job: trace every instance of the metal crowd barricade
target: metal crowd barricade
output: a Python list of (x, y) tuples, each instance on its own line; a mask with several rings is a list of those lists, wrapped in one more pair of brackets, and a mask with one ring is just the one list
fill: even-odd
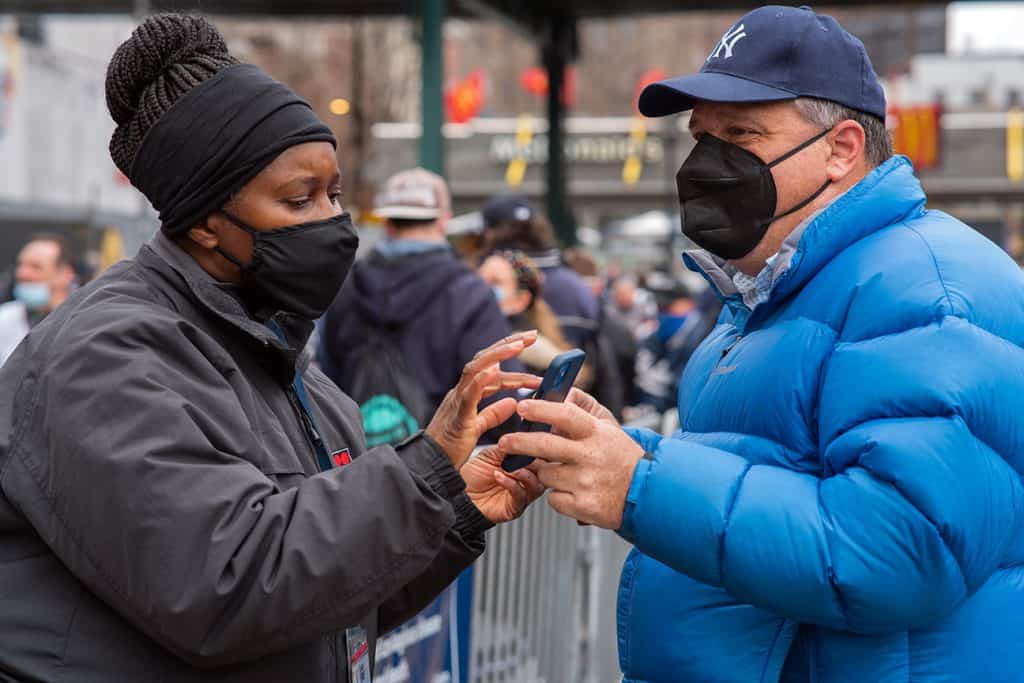
[(489, 532), (488, 549), (475, 568), (474, 576), (469, 683), (571, 683), (578, 680), (581, 623), (579, 609), (581, 593), (579, 553), (580, 529), (576, 522), (555, 513), (543, 499), (529, 508), (519, 522), (498, 527)]
[(591, 527), (580, 527), (572, 520), (558, 515), (541, 499), (516, 523), (501, 526), (489, 532), (488, 549), (475, 568), (474, 575), (469, 674), (469, 683), (617, 683), (621, 680), (616, 647), (616, 596), (619, 573), (629, 545), (613, 533)]
[[(468, 683), (618, 683), (622, 679), (617, 655), (616, 602), (619, 576), (630, 545), (612, 532), (590, 527), (580, 527), (575, 521), (559, 515), (542, 499), (533, 504), (519, 521), (500, 526), (488, 532), (487, 551), (474, 567), (469, 673)], [(677, 418), (653, 414), (648, 426), (667, 434), (677, 429)]]

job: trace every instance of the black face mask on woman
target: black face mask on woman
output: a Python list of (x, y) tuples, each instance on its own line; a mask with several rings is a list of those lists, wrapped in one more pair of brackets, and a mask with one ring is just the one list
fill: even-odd
[(742, 258), (752, 251), (761, 240), (772, 222), (800, 210), (816, 199), (831, 184), (829, 179), (808, 198), (781, 214), (777, 214), (777, 192), (771, 169), (805, 149), (825, 136), (831, 130), (825, 130), (771, 162), (766, 163), (754, 154), (740, 147), (708, 134), (703, 134), (677, 174), (677, 186), (681, 207), (683, 233), (700, 247), (726, 260)]
[(234, 225), (250, 234), (253, 240), (253, 255), (248, 265), (217, 247), (218, 252), (241, 269), (243, 290), (259, 307), (273, 312), (283, 311), (311, 321), (319, 318), (333, 301), (345, 280), (354, 260), (359, 238), (347, 212), (327, 219), (268, 230), (258, 230), (226, 211), (220, 210)]

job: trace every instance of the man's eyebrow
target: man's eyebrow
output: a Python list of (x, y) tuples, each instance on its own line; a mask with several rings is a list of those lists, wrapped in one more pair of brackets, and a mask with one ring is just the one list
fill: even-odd
[[(723, 111), (716, 111), (712, 118), (728, 123), (733, 123), (737, 117), (737, 115), (727, 110)], [(695, 128), (700, 129), (706, 128), (702, 119), (694, 114), (691, 115), (688, 126), (691, 131)]]
[(754, 117), (744, 113), (739, 113), (729, 117), (728, 123), (735, 125), (739, 125), (760, 130), (764, 128), (764, 125)]
[[(724, 111), (716, 114), (719, 123), (723, 125), (738, 125), (761, 131), (765, 128), (764, 124), (755, 117), (746, 112)], [(688, 128), (692, 133), (695, 129), (699, 130), (703, 130), (702, 122), (695, 117), (691, 116)]]

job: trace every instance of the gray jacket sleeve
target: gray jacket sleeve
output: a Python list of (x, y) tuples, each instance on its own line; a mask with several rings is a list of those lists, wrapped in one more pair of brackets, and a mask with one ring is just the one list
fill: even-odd
[(483, 530), (493, 526), (476, 508), (464, 492), (451, 500), (459, 522), (444, 538), (439, 552), (425, 572), (405, 585), (381, 605), (378, 614), (379, 632), (384, 633), (399, 626), (413, 617), (428, 605), (484, 552), (485, 544)]
[(192, 338), (203, 333), (170, 318), (87, 326), (60, 339), (63, 350), (47, 360), (46, 374), (21, 384), (10, 459), (0, 480), (5, 495), (17, 506), (59, 558), (88, 588), (149, 636), (194, 666), (214, 667), (258, 658), (356, 623), (415, 580), (422, 581), (454, 535), (480, 536), (480, 521), (452, 506), (462, 480), (444, 457), (423, 439), (401, 450), (381, 448), (343, 468), (310, 477), (284, 491), (252, 463), (261, 461), (254, 430), (224, 367), (231, 361), (200, 350)]
[(453, 534), (445, 538), (442, 550), (431, 565), (428, 571), (404, 587), (381, 606), (378, 615), (380, 633), (385, 633), (400, 626), (414, 617), (425, 608), (466, 569), (484, 550), (483, 536), (467, 541)]

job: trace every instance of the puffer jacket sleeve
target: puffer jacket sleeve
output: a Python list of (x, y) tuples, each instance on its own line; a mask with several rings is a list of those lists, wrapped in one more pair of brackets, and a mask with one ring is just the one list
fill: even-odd
[[(3, 490), (67, 567), (96, 595), (152, 639), (194, 666), (211, 668), (255, 659), (358, 623), (403, 587), (429, 571), (449, 536), (479, 538), (487, 524), (458, 514), (450, 501), (462, 490), (461, 478), (445, 457), (422, 438), (402, 449), (378, 448), (349, 465), (310, 477), (284, 491), (258, 468), (261, 445), (233, 387), (218, 359), (202, 353), (192, 337), (203, 334), (178, 320), (110, 304), (103, 320), (82, 324), (59, 339), (63, 348), (47, 361), (46, 373), (21, 385), (12, 458), (3, 472)], [(466, 560), (476, 555), (473, 548), (461, 548)]]
[(940, 620), (984, 583), (998, 566), (1023, 519), (1024, 494), (1017, 470), (1024, 440), (1024, 350), (958, 317), (947, 316), (927, 325), (873, 339), (837, 344), (825, 369), (818, 404), (819, 439), (825, 465), (821, 477), (747, 461), (740, 455), (680, 440), (634, 434), (654, 456), (639, 463), (628, 496), (622, 534), (646, 554), (702, 582), (722, 587), (740, 600), (796, 620), (854, 632), (879, 633), (914, 629)]

